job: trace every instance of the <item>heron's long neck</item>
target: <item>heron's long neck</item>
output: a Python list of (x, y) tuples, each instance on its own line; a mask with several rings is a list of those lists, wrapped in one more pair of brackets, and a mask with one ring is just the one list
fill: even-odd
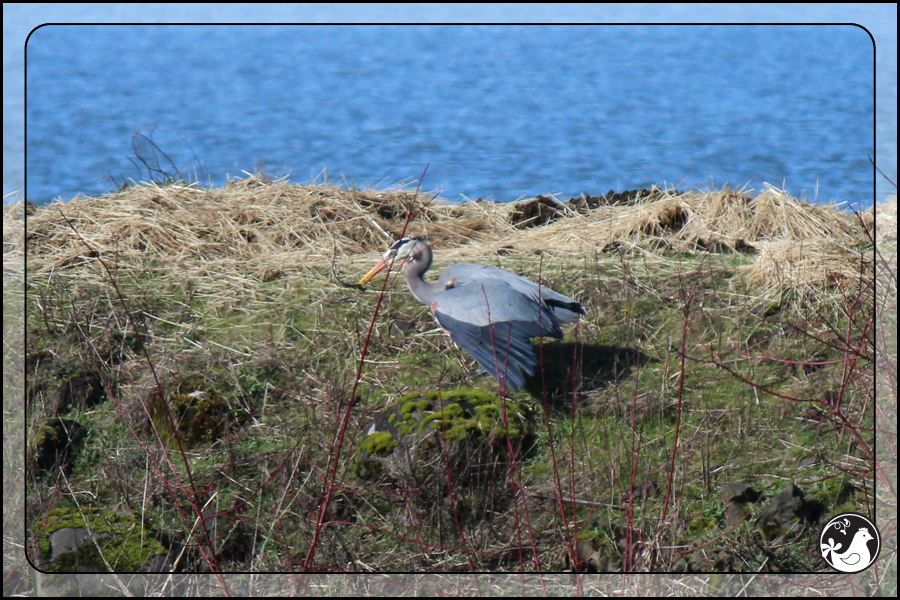
[(435, 294), (443, 291), (444, 287), (440, 282), (429, 283), (424, 280), (424, 274), (431, 266), (433, 255), (430, 249), (426, 246), (412, 261), (406, 268), (404, 276), (409, 288), (413, 294), (418, 300), (426, 305), (430, 305)]

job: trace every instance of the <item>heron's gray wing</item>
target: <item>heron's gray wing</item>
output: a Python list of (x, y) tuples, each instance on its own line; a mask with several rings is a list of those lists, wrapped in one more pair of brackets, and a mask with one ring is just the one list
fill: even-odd
[(442, 328), (449, 332), (454, 342), (472, 355), (479, 364), (505, 388), (520, 389), (524, 384), (525, 375), (532, 375), (536, 364), (531, 338), (546, 336), (561, 338), (562, 333), (551, 312), (535, 300), (521, 293), (502, 280), (480, 280), (469, 284), (450, 288), (434, 296), (432, 309)]
[(442, 327), (449, 332), (454, 342), (469, 353), (486, 372), (500, 383), (502, 389), (520, 390), (524, 385), (525, 376), (533, 374), (536, 361), (530, 339), (517, 334), (515, 323), (497, 323), (490, 326), (477, 326), (437, 313), (437, 318)]
[(446, 283), (453, 280), (456, 286), (461, 286), (483, 280), (502, 281), (517, 291), (535, 300), (540, 296), (557, 320), (564, 323), (573, 323), (586, 312), (582, 305), (573, 299), (521, 276), (499, 268), (469, 263), (459, 263), (449, 267), (442, 273), (440, 280)]

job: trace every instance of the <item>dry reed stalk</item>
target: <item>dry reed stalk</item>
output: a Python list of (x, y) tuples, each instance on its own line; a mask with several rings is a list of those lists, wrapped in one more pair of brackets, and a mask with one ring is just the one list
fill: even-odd
[[(38, 208), (28, 220), (27, 234), (13, 209), (4, 212), (5, 263), (11, 263), (14, 251), (27, 251), (30, 276), (38, 278), (62, 277), (99, 284), (105, 279), (102, 273), (90, 267), (93, 258), (58, 213), (61, 209), (87, 242), (120, 269), (119, 273), (151, 270), (160, 277), (196, 281), (204, 293), (215, 295), (244, 294), (238, 287), (224, 285), (223, 278), (247, 278), (258, 281), (269, 280), (285, 272), (321, 268), (326, 274), (335, 258), (383, 249), (397, 224), (393, 219), (405, 213), (413, 194), (404, 190), (350, 190), (331, 185), (293, 185), (284, 180), (271, 182), (251, 177), (233, 181), (223, 188), (207, 189), (192, 185), (168, 185), (145, 184), (96, 198), (79, 198)], [(463, 239), (484, 227), (479, 208), (466, 218), (466, 210), (437, 199), (422, 210), (416, 222), (431, 232), (448, 231)]]
[(766, 189), (752, 201), (754, 217), (749, 224), (753, 240), (764, 240), (799, 241), (826, 238), (838, 243), (851, 243), (858, 235), (858, 225), (850, 215), (830, 205), (811, 204), (799, 201), (791, 197), (784, 191), (767, 184)]

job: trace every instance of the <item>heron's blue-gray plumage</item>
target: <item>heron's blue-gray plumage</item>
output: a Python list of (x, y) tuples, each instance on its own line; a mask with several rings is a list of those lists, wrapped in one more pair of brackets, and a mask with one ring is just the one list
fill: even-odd
[(445, 283), (455, 279), (455, 286), (459, 287), (479, 280), (502, 281), (508, 284), (514, 292), (518, 292), (529, 298), (536, 303), (539, 294), (545, 305), (551, 310), (556, 321), (566, 323), (575, 322), (581, 315), (585, 314), (584, 308), (576, 301), (545, 286), (541, 286), (526, 278), (499, 268), (482, 265), (466, 263), (460, 263), (447, 267), (438, 280)]
[(446, 269), (434, 283), (425, 282), (423, 275), (431, 265), (433, 255), (429, 246), (421, 238), (404, 238), (394, 243), (379, 263), (359, 283), (365, 283), (376, 273), (398, 259), (409, 263), (406, 268), (405, 279), (415, 297), (430, 307), (438, 321), (454, 342), (468, 352), (485, 371), (497, 380), (503, 390), (523, 388), (526, 376), (534, 374), (536, 361), (531, 339), (546, 336), (561, 339), (563, 335), (559, 323), (572, 323), (587, 311), (573, 299), (518, 275), (495, 267), (465, 263), (456, 264)]

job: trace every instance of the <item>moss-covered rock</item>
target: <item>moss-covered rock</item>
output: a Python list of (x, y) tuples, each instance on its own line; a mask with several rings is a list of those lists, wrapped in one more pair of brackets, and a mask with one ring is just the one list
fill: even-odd
[[(400, 398), (391, 407), (375, 416), (373, 425), (362, 443), (357, 459), (357, 474), (364, 478), (380, 476), (404, 489), (416, 489), (416, 498), (423, 509), (429, 507), (433, 514), (436, 507), (452, 508), (457, 520), (464, 514), (481, 519), (486, 511), (507, 499), (500, 491), (504, 490), (511, 450), (515, 459), (521, 458), (531, 447), (534, 437), (528, 409), (519, 403), (471, 388), (461, 388), (449, 391), (436, 391), (423, 394), (410, 394)], [(448, 495), (448, 473), (455, 504), (450, 507)]]
[(220, 399), (215, 390), (194, 392), (189, 394), (178, 394), (170, 397), (170, 404), (176, 417), (178, 434), (191, 446), (200, 443), (207, 443), (217, 440), (227, 429), (230, 422), (228, 405)]
[(387, 457), (397, 445), (397, 443), (389, 432), (374, 432), (368, 436), (363, 444), (362, 449), (368, 456)]
[(33, 525), (34, 537), (37, 542), (38, 555), (34, 561), (43, 571), (57, 573), (90, 572), (132, 572), (144, 569), (150, 564), (156, 569), (167, 561), (159, 559), (166, 556), (167, 551), (157, 539), (141, 525), (130, 511), (112, 511), (85, 507), (81, 508), (59, 508), (51, 510)]
[(529, 411), (519, 403), (476, 389), (462, 387), (449, 391), (434, 391), (423, 394), (413, 393), (402, 397), (390, 408), (375, 417), (374, 429), (369, 436), (384, 432), (390, 433), (393, 437), (425, 434), (429, 431), (440, 432), (443, 440), (462, 441), (470, 437), (505, 444), (507, 437), (515, 444), (532, 433), (528, 421)]
[(390, 432), (378, 432), (376, 431), (367, 436), (362, 445), (359, 457), (357, 460), (357, 473), (359, 477), (366, 478), (374, 476), (382, 472), (382, 464), (380, 460), (389, 456), (398, 444)]
[(807, 500), (802, 490), (791, 482), (776, 496), (767, 504), (758, 518), (754, 527), (764, 541), (769, 542), (783, 536), (793, 535), (803, 524), (818, 522), (824, 513), (824, 506), (816, 500)]

